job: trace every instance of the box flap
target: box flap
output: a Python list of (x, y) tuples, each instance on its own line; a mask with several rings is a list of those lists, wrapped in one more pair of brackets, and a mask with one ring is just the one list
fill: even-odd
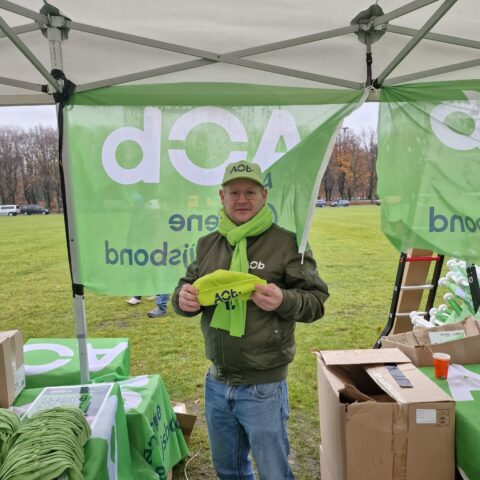
[(367, 349), (345, 350), (334, 350), (317, 352), (321, 357), (327, 366), (340, 365), (363, 365), (372, 364), (395, 363), (408, 363), (412, 361), (402, 352), (396, 348), (389, 348), (387, 349)]
[(404, 364), (397, 366), (410, 382), (413, 388), (402, 388), (384, 366), (377, 366), (367, 367), (366, 370), (370, 376), (380, 387), (400, 404), (428, 402), (449, 402), (453, 401), (451, 397), (412, 364)]
[(8, 331), (0, 331), (0, 342), (6, 339), (14, 336), (20, 330), (12, 330)]

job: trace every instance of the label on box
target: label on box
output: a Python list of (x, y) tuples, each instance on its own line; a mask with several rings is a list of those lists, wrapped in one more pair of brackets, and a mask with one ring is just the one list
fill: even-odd
[(25, 369), (24, 365), (21, 365), (20, 368), (14, 370), (14, 388), (15, 396), (16, 398), (25, 387)]
[(416, 409), (416, 423), (419, 424), (436, 424), (437, 422), (437, 413), (436, 409)]
[(449, 331), (428, 332), (429, 337), (431, 344), (440, 344), (465, 338), (465, 330), (452, 330)]

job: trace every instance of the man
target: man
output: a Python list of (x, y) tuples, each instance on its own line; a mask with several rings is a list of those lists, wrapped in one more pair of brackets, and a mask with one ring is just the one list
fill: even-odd
[[(298, 254), (295, 234), (273, 224), (272, 212), (266, 204), (267, 194), (258, 165), (242, 161), (227, 166), (219, 194), (223, 207), (220, 213), (219, 230), (201, 238), (198, 243), (196, 260), (191, 264), (175, 290), (172, 303), (177, 314), (191, 317), (202, 311), (201, 326), (205, 341), (206, 355), (212, 362), (206, 377), (205, 392), (205, 412), (214, 467), (220, 479), (255, 479), (249, 455), (251, 449), (261, 479), (277, 480), (294, 478), (288, 463), (289, 445), (287, 434), (288, 397), (286, 380), (288, 365), (293, 359), (295, 351), (294, 331), (296, 321), (309, 323), (323, 316), (325, 301), (328, 297), (327, 285), (319, 278), (311, 252), (306, 250), (302, 264), (302, 255)], [(219, 269), (249, 272), (265, 280), (267, 284), (257, 284), (249, 301), (242, 302), (235, 297), (236, 289), (230, 289), (231, 297), (219, 294), (217, 306), (200, 306), (199, 292), (192, 284), (198, 279)], [(235, 324), (235, 335), (228, 330), (231, 321)]]

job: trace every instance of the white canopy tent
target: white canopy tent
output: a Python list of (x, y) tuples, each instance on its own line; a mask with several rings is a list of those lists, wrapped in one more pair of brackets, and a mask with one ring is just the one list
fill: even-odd
[[(59, 11), (39, 0), (0, 0), (0, 106), (54, 104), (54, 92), (62, 92), (65, 82), (50, 73), (52, 69), (60, 70), (79, 92), (112, 85), (140, 83), (207, 82), (233, 82), (304, 87), (358, 89), (372, 87), (371, 99), (375, 101), (375, 90), (383, 86), (414, 82), (480, 78), (480, 38), (478, 0), (380, 0), (370, 9), (369, 1), (347, 0), (335, 1), (249, 0), (242, 2), (219, 0), (161, 2), (152, 0), (133, 2), (124, 0), (80, 1), (52, 0)], [(76, 319), (82, 369), (82, 382), (88, 382), (85, 315), (82, 289), (74, 290)], [(75, 248), (71, 248), (72, 282), (76, 284)], [(75, 234), (71, 225), (67, 233), (70, 245), (74, 245)], [(360, 14), (361, 20), (352, 25), (351, 20), (367, 9), (376, 15)], [(69, 185), (66, 189), (67, 214), (70, 214)], [(64, 155), (65, 169), (69, 165)]]
[[(181, 0), (169, 3), (143, 0), (134, 4), (125, 0), (81, 1), (57, 0), (54, 4), (62, 13), (45, 15), (38, 12), (44, 2), (27, 0), (13, 2), (0, 0), (0, 50), (0, 105), (27, 105), (53, 103), (51, 92), (61, 87), (49, 74), (52, 67), (63, 69), (65, 76), (77, 85), (76, 92), (116, 84), (198, 81), (244, 82), (261, 84), (337, 88), (363, 88), (367, 80), (366, 52), (372, 51), (372, 80), (378, 79), (376, 85), (405, 83), (413, 81), (480, 78), (480, 40), (478, 6), (476, 0), (380, 0), (377, 4), (385, 14), (362, 20), (361, 24), (350, 25), (351, 20), (370, 4), (356, 0), (303, 2), (262, 0), (237, 3), (211, 0), (199, 3)], [(359, 41), (358, 32), (366, 32), (372, 40), (381, 32), (385, 34), (370, 46)]]

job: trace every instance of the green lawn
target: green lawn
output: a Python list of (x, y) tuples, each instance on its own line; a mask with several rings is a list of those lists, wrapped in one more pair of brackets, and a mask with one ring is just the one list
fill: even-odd
[[(380, 231), (379, 220), (380, 207), (374, 206), (353, 206), (348, 208), (316, 208), (310, 243), (317, 260), (320, 274), (328, 283), (331, 295), (326, 305), (326, 318), (310, 325), (297, 325), (297, 356), (290, 369), (289, 380), (291, 418), (289, 423), (292, 452), (293, 470), (299, 480), (311, 480), (319, 477), (318, 447), (320, 442), (315, 358), (311, 351), (323, 349), (371, 348), (386, 322), (399, 256)], [(191, 439), (191, 453), (200, 452), (188, 465), (188, 478), (215, 478), (210, 464), (208, 443), (203, 413), (203, 381), (207, 363), (203, 354), (203, 343), (197, 319), (184, 319), (170, 311), (167, 317), (153, 320), (146, 317), (146, 312), (154, 306), (153, 302), (144, 301), (137, 307), (128, 307), (123, 298), (103, 296), (87, 292), (85, 299), (89, 337), (130, 337), (133, 375), (161, 373), (172, 399), (186, 403), (189, 411), (199, 416)], [(19, 328), (26, 339), (34, 337), (75, 337), (75, 332), (63, 219), (61, 215), (0, 217), (0, 263), (1, 267), (0, 300), (0, 330)], [(175, 478), (183, 478), (183, 465), (176, 469)]]

